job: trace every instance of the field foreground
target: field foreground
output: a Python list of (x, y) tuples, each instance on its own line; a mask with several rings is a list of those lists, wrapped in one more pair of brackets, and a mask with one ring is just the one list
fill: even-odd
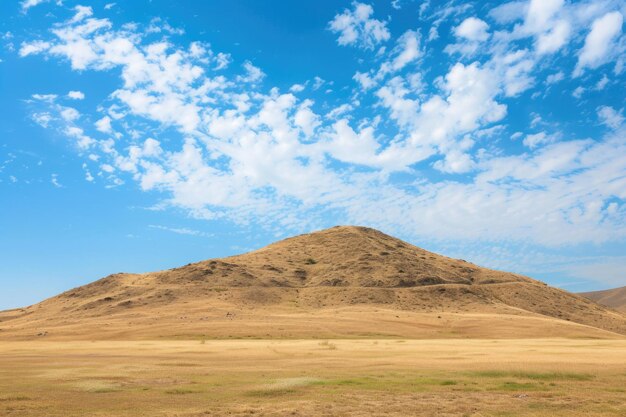
[(425, 416), (626, 416), (626, 340), (540, 339), (511, 340), (463, 339), (432, 340), (363, 339), (359, 340), (222, 340), (192, 341), (68, 341), (0, 342), (0, 416), (208, 416), (215, 415), (254, 416), (416, 415)]

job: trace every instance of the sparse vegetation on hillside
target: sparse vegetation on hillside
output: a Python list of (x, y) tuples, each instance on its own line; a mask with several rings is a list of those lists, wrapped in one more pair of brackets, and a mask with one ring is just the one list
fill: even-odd
[(431, 253), (372, 229), (348, 226), (333, 228), (284, 240), (247, 254), (189, 264), (179, 268), (146, 274), (115, 274), (85, 286), (77, 288), (28, 308), (0, 314), (2, 338), (36, 338), (39, 333), (49, 340), (68, 338), (107, 339), (160, 338), (230, 338), (365, 337), (380, 335), (387, 337), (518, 337), (552, 335), (584, 337), (615, 337), (626, 332), (626, 317), (587, 300), (520, 275), (486, 269), (467, 262)]

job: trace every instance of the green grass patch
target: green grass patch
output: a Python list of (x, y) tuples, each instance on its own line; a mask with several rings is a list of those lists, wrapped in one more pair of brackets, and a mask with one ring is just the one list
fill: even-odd
[(248, 391), (247, 395), (254, 397), (258, 397), (262, 398), (282, 396), (292, 394), (293, 394), (297, 391), (294, 389), (290, 389), (286, 388), (284, 389), (260, 389)]
[(469, 376), (485, 378), (512, 378), (533, 380), (546, 381), (562, 381), (566, 380), (575, 381), (588, 381), (594, 378), (592, 374), (582, 373), (558, 372), (535, 372), (490, 370), (488, 371), (479, 371), (468, 373)]
[(445, 386), (457, 385), (458, 383), (457, 381), (451, 380), (444, 380), (439, 383), (440, 385)]
[(330, 379), (318, 381), (315, 385), (338, 388), (344, 387), (365, 390), (416, 392), (421, 392), (435, 390), (439, 387), (446, 386), (456, 386), (461, 383), (455, 380), (427, 377), (420, 377), (416, 378), (415, 375), (407, 374), (409, 375), (387, 376), (378, 377), (374, 376), (369, 376), (341, 379)]
[(541, 386), (535, 383), (523, 383), (512, 381), (508, 381), (500, 384), (497, 387), (498, 390), (507, 391), (528, 391), (541, 390), (542, 388)]
[(166, 394), (175, 395), (183, 395), (195, 393), (196, 391), (191, 390), (187, 389), (177, 388), (178, 389), (174, 389), (165, 391)]

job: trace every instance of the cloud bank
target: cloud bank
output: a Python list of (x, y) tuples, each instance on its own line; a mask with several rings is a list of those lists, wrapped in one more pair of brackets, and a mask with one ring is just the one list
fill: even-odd
[[(158, 191), (163, 197), (161, 207), (178, 207), (201, 219), (226, 219), (240, 224), (257, 223), (269, 228), (303, 230), (328, 223), (358, 223), (440, 240), (524, 241), (549, 246), (622, 240), (626, 237), (626, 139), (622, 108), (599, 107), (594, 122), (603, 127), (597, 137), (573, 137), (554, 128), (539, 129), (529, 126), (517, 145), (499, 146), (502, 134), (515, 99), (544, 83), (549, 86), (611, 64), (618, 75), (623, 48), (622, 10), (612, 2), (582, 2), (574, 4), (553, 0), (510, 3), (496, 7), (484, 16), (468, 16), (468, 7), (438, 10), (423, 18), (435, 22), (446, 16), (457, 20), (450, 30), (453, 40), (445, 50), (451, 62), (429, 81), (425, 67), (433, 34), (424, 39), (419, 27), (392, 36), (386, 20), (376, 16), (373, 6), (357, 2), (330, 20), (328, 27), (340, 46), (354, 47), (371, 55), (367, 67), (354, 74), (350, 100), (328, 112), (302, 84), (286, 92), (264, 84), (264, 71), (251, 61), (235, 63), (229, 55), (200, 42), (183, 44), (173, 41), (178, 31), (170, 27), (165, 35), (134, 24), (115, 26), (109, 19), (96, 17), (90, 7), (77, 6), (72, 17), (51, 27), (51, 36), (24, 42), (18, 52), (25, 60), (41, 56), (66, 62), (73, 71), (103, 71), (119, 75), (119, 82), (95, 113), (85, 116), (59, 97), (32, 97), (34, 122), (63, 133), (85, 159), (88, 176), (112, 187), (130, 183), (147, 192)], [(575, 49), (577, 60), (556, 75), (543, 70), (553, 56), (568, 48)], [(166, 129), (169, 133), (167, 144), (158, 135)], [(83, 99), (82, 92), (72, 91), (71, 99)]]

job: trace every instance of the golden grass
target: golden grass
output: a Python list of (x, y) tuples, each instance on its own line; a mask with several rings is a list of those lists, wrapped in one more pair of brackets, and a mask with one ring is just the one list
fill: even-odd
[(184, 341), (70, 341), (4, 342), (0, 343), (0, 415), (20, 417), (129, 416), (168, 416), (189, 417), (230, 415), (235, 416), (333, 416), (408, 415), (441, 416), (626, 416), (626, 340), (518, 339), (412, 340), (408, 339), (348, 340), (335, 339), (331, 341), (309, 340), (228, 340)]

